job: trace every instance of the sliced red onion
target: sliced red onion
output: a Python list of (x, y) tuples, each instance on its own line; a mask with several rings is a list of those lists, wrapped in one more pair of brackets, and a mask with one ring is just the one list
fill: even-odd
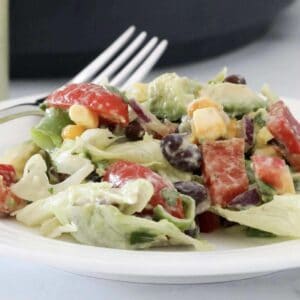
[(256, 206), (262, 203), (261, 202), (261, 201), (259, 193), (257, 189), (255, 188), (251, 188), (251, 189), (235, 197), (227, 206), (227, 208), (233, 209), (236, 210), (243, 210), (248, 208), (252, 206)]
[(148, 112), (140, 105), (134, 100), (129, 100), (128, 103), (129, 105), (135, 113), (140, 120), (144, 122), (149, 122), (151, 121), (151, 117), (146, 114), (150, 114), (150, 112)]
[(156, 116), (149, 111), (147, 110), (137, 102), (135, 100), (131, 99), (132, 100), (128, 100), (128, 104), (132, 109), (135, 113), (138, 118), (145, 129), (147, 130), (147, 129), (156, 133), (163, 137), (164, 136), (175, 131), (173, 123), (167, 124), (163, 124), (160, 120), (156, 118)]
[(247, 151), (254, 146), (254, 127), (253, 120), (248, 117), (249, 116), (244, 116), (242, 120), (242, 124), (243, 134), (245, 141), (245, 151)]

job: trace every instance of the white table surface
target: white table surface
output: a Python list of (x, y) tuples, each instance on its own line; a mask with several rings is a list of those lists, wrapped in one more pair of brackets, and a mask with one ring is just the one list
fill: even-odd
[[(300, 299), (300, 270), (285, 271), (253, 279), (225, 283), (198, 285), (149, 285), (122, 283), (83, 277), (61, 271), (39, 264), (26, 261), (17, 260), (7, 257), (0, 257), (0, 300), (23, 299), (29, 300), (42, 299), (46, 300), (59, 299), (71, 300), (82, 299), (120, 299), (124, 300), (131, 299), (163, 299), (182, 298), (186, 300), (193, 299), (266, 299), (270, 296), (274, 299)], [(209, 78), (225, 65), (229, 67), (231, 72), (243, 74), (247, 79), (248, 83), (254, 88), (259, 89), (263, 82), (267, 82), (276, 88), (277, 93), (300, 99), (299, 79), (300, 75), (300, 2), (298, 1), (277, 19), (271, 30), (259, 40), (227, 54), (204, 61), (168, 68), (168, 71), (175, 71), (180, 74), (203, 80)], [(11, 82), (11, 97), (18, 97), (51, 90), (61, 84), (64, 80), (33, 80), (29, 81), (20, 80)], [(152, 77), (166, 70), (158, 70), (149, 75)]]

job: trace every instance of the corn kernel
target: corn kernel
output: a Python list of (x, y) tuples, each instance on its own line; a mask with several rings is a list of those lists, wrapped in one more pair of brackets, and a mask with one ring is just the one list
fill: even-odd
[(68, 125), (63, 129), (62, 134), (62, 138), (65, 139), (74, 139), (78, 136), (79, 136), (84, 132), (86, 128), (84, 126), (78, 125)]
[(192, 130), (193, 138), (197, 140), (201, 143), (204, 140), (215, 140), (221, 137), (225, 137), (227, 133), (226, 123), (225, 122), (220, 111), (213, 107), (206, 107), (208, 108), (203, 108), (195, 110), (193, 114), (192, 123)]
[(75, 104), (70, 107), (69, 112), (69, 116), (72, 121), (76, 124), (82, 126), (89, 129), (96, 128), (98, 127), (99, 123), (99, 119), (98, 115), (93, 112), (83, 105)]
[(194, 111), (198, 109), (210, 107), (213, 107), (219, 110), (223, 109), (222, 108), (221, 105), (210, 99), (206, 98), (203, 98), (195, 100), (189, 104), (187, 110), (189, 118), (190, 117), (192, 117)]
[(262, 127), (258, 132), (256, 137), (256, 141), (257, 147), (264, 147), (268, 142), (269, 141), (274, 138), (270, 131), (269, 131), (267, 127)]
[(226, 136), (227, 138), (231, 138), (238, 137), (239, 130), (238, 121), (234, 119), (230, 119), (229, 123), (227, 125), (227, 132)]
[(273, 146), (269, 145), (267, 146), (266, 146), (262, 148), (255, 149), (254, 155), (255, 154), (267, 156), (280, 156), (280, 155)]

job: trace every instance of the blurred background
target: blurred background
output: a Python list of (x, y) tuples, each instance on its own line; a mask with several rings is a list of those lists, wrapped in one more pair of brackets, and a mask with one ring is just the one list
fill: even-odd
[(113, 41), (128, 25), (135, 24), (139, 30), (146, 30), (150, 36), (155, 35), (169, 40), (169, 46), (156, 69), (150, 74), (149, 79), (161, 72), (172, 71), (197, 79), (205, 80), (211, 77), (225, 65), (229, 67), (229, 73), (241, 73), (253, 87), (257, 89), (266, 81), (282, 95), (300, 97), (300, 91), (297, 86), (297, 78), (300, 67), (299, 53), (300, 45), (300, 1), (280, 0), (250, 1), (246, 0), (195, 0), (183, 1), (163, 0), (143, 1), (133, 0), (129, 2), (120, 0), (108, 1), (99, 1), (95, 0), (85, 1), (78, 0), (66, 1), (42, 1), (28, 0), (24, 1), (10, 0), (10, 71), (12, 79), (10, 93), (10, 97), (17, 97), (51, 90), (61, 84), (67, 78), (78, 71), (98, 53)]

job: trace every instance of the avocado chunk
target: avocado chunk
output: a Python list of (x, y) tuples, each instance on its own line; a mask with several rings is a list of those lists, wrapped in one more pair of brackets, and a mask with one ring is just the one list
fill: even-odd
[(146, 103), (153, 114), (162, 119), (166, 118), (171, 121), (176, 121), (180, 119), (183, 115), (186, 115), (187, 111), (187, 105), (191, 102), (198, 97), (201, 86), (196, 81), (189, 79), (185, 77), (181, 77), (174, 73), (167, 73), (160, 76), (148, 84), (148, 100)]
[(200, 96), (209, 98), (219, 103), (223, 106), (224, 110), (228, 114), (233, 117), (240, 117), (248, 113), (255, 111), (260, 108), (266, 108), (267, 103), (264, 99), (255, 93), (248, 87), (246, 85), (227, 83), (229, 82), (222, 82), (224, 83), (210, 84), (207, 85), (202, 88)]

